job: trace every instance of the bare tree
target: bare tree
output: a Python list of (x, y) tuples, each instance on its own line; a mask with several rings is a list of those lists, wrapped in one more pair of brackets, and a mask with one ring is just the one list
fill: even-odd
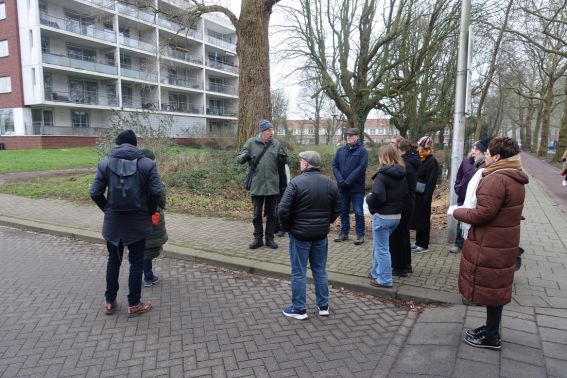
[(271, 91), (272, 112), (272, 122), (274, 127), (274, 131), (277, 136), (279, 128), (284, 128), (287, 136), (288, 131), (287, 128), (287, 113), (289, 102), (289, 100), (284, 90), (280, 88)]
[[(429, 54), (438, 49), (450, 31), (446, 26), (449, 20), (458, 14), (450, 10), (457, 7), (447, 0), (437, 0), (431, 4), (424, 0), (317, 0), (300, 0), (297, 9), (287, 8), (289, 19), (287, 30), (292, 33), (288, 41), (290, 46), (285, 52), (286, 56), (303, 59), (302, 70), (313, 71), (321, 78), (319, 90), (324, 91), (346, 117), (349, 127), (358, 127), (363, 135), (365, 121), (370, 111), (383, 105), (385, 100), (397, 96), (411, 86), (423, 71)], [(423, 27), (420, 31), (419, 45), (414, 55), (402, 55), (399, 48), (409, 29)], [(405, 59), (411, 62), (409, 71), (401, 73), (400, 65)]]

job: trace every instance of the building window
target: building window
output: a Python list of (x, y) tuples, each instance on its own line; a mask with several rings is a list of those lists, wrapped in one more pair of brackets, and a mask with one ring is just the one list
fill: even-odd
[(2, 20), (6, 18), (5, 5), (6, 4), (2, 2), (1, 4), (0, 2), (0, 20)]
[(69, 87), (70, 101), (78, 103), (94, 104), (98, 104), (98, 87), (97, 82), (79, 79), (69, 79)]
[(125, 107), (132, 107), (133, 105), (133, 91), (131, 86), (127, 86), (123, 85), (121, 86), (122, 100), (122, 106)]
[(33, 40), (33, 31), (31, 30), (29, 30), (29, 40), (30, 48), (33, 48), (34, 45)]
[(53, 112), (52, 110), (42, 109), (34, 109), (36, 108), (32, 109), (32, 122), (33, 126), (53, 126)]
[(0, 57), (5, 57), (9, 55), (9, 51), (8, 42), (7, 40), (2, 40), (4, 41), (0, 41)]
[(120, 58), (120, 62), (121, 68), (127, 69), (131, 69), (132, 65), (131, 58), (131, 56), (127, 55), (125, 55), (121, 53)]
[(49, 39), (43, 39), (42, 37), (41, 42), (41, 47), (42, 53), (49, 53), (50, 51), (50, 44)]
[(52, 77), (50, 73), (44, 73), (43, 82), (44, 80), (44, 91), (45, 99), (48, 100), (52, 100), (54, 99), (53, 90)]
[(8, 77), (0, 77), (0, 93), (10, 93), (11, 91), (11, 77), (7, 76)]
[(73, 127), (86, 128), (90, 127), (89, 113), (85, 111), (72, 111), (71, 114), (72, 121), (72, 125)]
[(13, 134), (14, 132), (14, 125), (13, 110), (11, 109), (0, 109), (0, 135), (7, 134)]
[(36, 86), (36, 72), (35, 68), (32, 68), (32, 82), (33, 86)]
[(69, 58), (92, 62), (96, 62), (96, 50), (88, 47), (73, 45), (67, 45), (67, 57)]

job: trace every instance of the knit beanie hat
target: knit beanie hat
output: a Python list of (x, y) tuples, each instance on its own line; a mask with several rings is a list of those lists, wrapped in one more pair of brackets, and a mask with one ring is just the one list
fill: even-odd
[(426, 135), (427, 136), (424, 136), (418, 140), (417, 144), (423, 148), (429, 149), (432, 147), (433, 143), (433, 142), (432, 138)]
[(264, 119), (259, 122), (260, 132), (263, 132), (271, 128), (273, 128), (273, 126), (271, 122), (267, 120)]
[(321, 160), (320, 154), (315, 151), (304, 151), (299, 153), (299, 157), (305, 161), (310, 165), (315, 168), (319, 168)]
[(489, 138), (482, 139), (474, 143), (473, 146), (475, 146), (479, 151), (483, 152), (483, 153), (487, 151), (489, 143), (494, 138), (492, 137), (487, 137)]
[(115, 140), (115, 144), (120, 145), (126, 143), (130, 144), (134, 146), (137, 146), (137, 138), (135, 134), (130, 128), (126, 130), (119, 133)]

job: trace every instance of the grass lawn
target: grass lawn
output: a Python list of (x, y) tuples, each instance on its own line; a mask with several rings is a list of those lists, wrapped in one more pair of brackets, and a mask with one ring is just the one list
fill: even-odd
[(72, 168), (95, 167), (98, 161), (98, 157), (95, 148), (86, 147), (80, 148), (54, 149), (16, 150), (8, 150), (0, 151), (0, 173), (33, 171)]

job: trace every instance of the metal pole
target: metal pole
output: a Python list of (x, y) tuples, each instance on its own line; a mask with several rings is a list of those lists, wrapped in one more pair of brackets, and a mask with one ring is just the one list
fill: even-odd
[[(457, 72), (456, 83), (455, 104), (451, 162), (450, 191), (450, 205), (456, 204), (457, 198), (453, 188), (458, 168), (463, 158), (464, 148), (465, 118), (465, 106), (467, 82), (468, 49), (471, 6), (471, 0), (462, 0), (461, 9), (460, 29)], [(454, 242), (456, 235), (457, 221), (449, 215), (448, 220), (448, 242)]]

